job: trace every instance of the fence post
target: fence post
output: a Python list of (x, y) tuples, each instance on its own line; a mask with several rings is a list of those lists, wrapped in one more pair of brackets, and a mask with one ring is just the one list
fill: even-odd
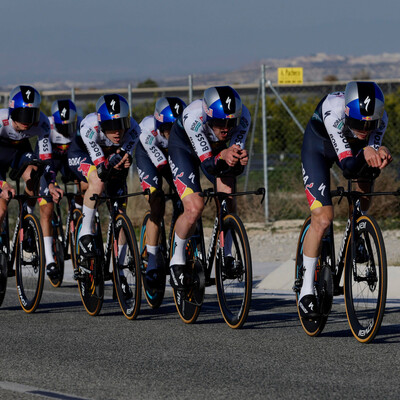
[(193, 100), (193, 84), (192, 75), (189, 75), (188, 78), (188, 87), (189, 91), (188, 95), (189, 105)]
[(71, 89), (71, 98), (72, 102), (76, 103), (75, 102), (75, 91), (73, 86)]
[(264, 176), (264, 185), (266, 192), (264, 204), (265, 214), (265, 221), (268, 222), (269, 218), (269, 206), (268, 175), (268, 169), (267, 165), (268, 161), (267, 150), (267, 131), (266, 108), (266, 92), (265, 87), (266, 89), (265, 72), (265, 66), (263, 63), (261, 66), (261, 84), (262, 106), (262, 120), (263, 142), (263, 154)]
[(262, 83), (260, 78), (260, 83), (258, 88), (256, 102), (254, 115), (252, 118), (253, 125), (252, 126), (252, 130), (250, 142), (249, 155), (249, 159), (248, 164), (246, 168), (245, 182), (244, 187), (244, 191), (247, 191), (249, 175), (252, 157), (253, 151), (254, 139), (256, 123), (258, 112), (259, 101), (260, 97), (261, 87)]
[(130, 82), (128, 85), (128, 101), (130, 114), (132, 115), (132, 86)]

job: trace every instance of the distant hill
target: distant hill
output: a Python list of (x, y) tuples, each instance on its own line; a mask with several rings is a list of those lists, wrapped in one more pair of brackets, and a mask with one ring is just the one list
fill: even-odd
[[(400, 79), (400, 53), (384, 53), (380, 55), (366, 55), (357, 57), (334, 55), (328, 55), (324, 53), (319, 53), (313, 55), (280, 59), (263, 59), (245, 66), (239, 69), (223, 73), (193, 74), (193, 85), (249, 84), (257, 83), (260, 78), (260, 70), (263, 63), (266, 67), (266, 79), (277, 82), (277, 67), (303, 67), (304, 82), (322, 82), (330, 78), (335, 77), (339, 80), (345, 81), (355, 79)], [(84, 82), (55, 82), (51, 83), (33, 82), (33, 84), (42, 90), (66, 90), (72, 88), (88, 89), (93, 88), (99, 89), (121, 87), (127, 87), (130, 82), (134, 89), (139, 82), (132, 79), (121, 79), (110, 81)], [(188, 86), (188, 75), (181, 75), (162, 78), (150, 77), (157, 82), (159, 86)], [(12, 89), (7, 87), (2, 90)]]
[[(321, 82), (333, 76), (340, 80), (365, 79), (368, 77), (371, 79), (400, 79), (400, 53), (375, 55), (368, 55), (357, 57), (333, 55), (328, 55), (324, 53), (319, 53), (314, 55), (283, 59), (264, 59), (246, 66), (240, 69), (229, 72), (217, 74), (210, 74), (194, 75), (193, 80), (194, 84), (206, 84), (213, 85), (226, 83), (249, 84), (259, 82), (262, 64), (266, 65), (266, 79), (277, 82), (277, 67), (303, 67), (303, 77), (305, 82)], [(186, 85), (188, 77), (171, 77), (158, 81), (161, 86)]]

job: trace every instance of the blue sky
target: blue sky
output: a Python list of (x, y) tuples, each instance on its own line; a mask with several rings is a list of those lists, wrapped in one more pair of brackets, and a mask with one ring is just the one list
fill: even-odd
[(321, 0), (282, 0), (278, 1), (258, 0), (204, 0), (198, 1), (184, 0), (2, 0), (0, 6), (1, 15), (0, 32), (2, 40), (0, 66), (0, 85), (15, 84), (20, 82), (55, 81), (63, 80), (86, 81), (127, 79), (138, 80), (159, 77), (230, 71), (269, 58), (285, 58), (322, 52), (329, 54), (352, 55), (391, 53), (400, 52), (398, 41), (400, 30), (400, 2), (396, 0), (384, 0), (379, 2), (367, 0), (338, 0), (334, 2)]

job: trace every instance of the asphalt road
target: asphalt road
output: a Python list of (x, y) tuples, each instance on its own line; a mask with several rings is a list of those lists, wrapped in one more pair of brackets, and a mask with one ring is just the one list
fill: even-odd
[(160, 310), (151, 310), (143, 299), (141, 312), (135, 321), (125, 319), (108, 291), (100, 316), (91, 317), (84, 311), (75, 283), (68, 283), (55, 290), (47, 281), (40, 306), (34, 314), (27, 314), (19, 307), (14, 281), (11, 277), (5, 300), (0, 310), (1, 330), (0, 382), (0, 399), (192, 399), (293, 399), (333, 399), (362, 398), (385, 399), (399, 397), (400, 353), (400, 304), (398, 300), (389, 302), (382, 327), (374, 342), (366, 345), (358, 343), (353, 337), (348, 327), (343, 302), (338, 298), (324, 331), (319, 338), (308, 337), (302, 329), (297, 316), (294, 297), (291, 293), (279, 294), (258, 290), (253, 295), (252, 308), (247, 322), (241, 330), (232, 330), (223, 321), (214, 291), (210, 288), (197, 323), (186, 326), (178, 317), (170, 290)]

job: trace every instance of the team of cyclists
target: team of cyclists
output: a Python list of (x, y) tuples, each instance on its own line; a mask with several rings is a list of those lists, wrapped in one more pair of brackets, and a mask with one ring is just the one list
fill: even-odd
[[(96, 105), (96, 111), (82, 119), (74, 102), (69, 99), (53, 101), (50, 117), (40, 111), (41, 97), (34, 87), (21, 85), (11, 90), (8, 109), (0, 109), (0, 225), (4, 218), (9, 200), (15, 193), (14, 187), (6, 180), (8, 168), (18, 168), (33, 158), (41, 160), (47, 165), (40, 181), (39, 204), (44, 242), (47, 274), (52, 278), (59, 273), (53, 253), (51, 220), (55, 202), (59, 202), (64, 193), (57, 181), (57, 175), (80, 182), (85, 193), (82, 206), (83, 220), (78, 242), (81, 256), (93, 258), (95, 246), (93, 234), (95, 210), (94, 194), (101, 194), (106, 187), (114, 193), (124, 194), (127, 190), (126, 181), (129, 169), (135, 159), (141, 187), (150, 191), (147, 197), (151, 212), (147, 225), (147, 246), (148, 264), (145, 277), (148, 286), (155, 289), (160, 285), (160, 259), (158, 245), (160, 225), (165, 209), (163, 180), (180, 196), (184, 210), (176, 222), (173, 254), (170, 264), (170, 285), (180, 290), (190, 283), (184, 269), (186, 245), (204, 208), (204, 200), (201, 196), (200, 171), (221, 191), (231, 194), (235, 189), (236, 177), (242, 173), (248, 162), (248, 153), (245, 146), (251, 120), (250, 113), (237, 92), (230, 86), (209, 87), (201, 98), (187, 105), (179, 97), (163, 97), (157, 100), (153, 115), (146, 116), (139, 124), (130, 116), (129, 105), (125, 98), (116, 93), (101, 96)], [(384, 96), (376, 82), (348, 82), (344, 92), (330, 93), (320, 101), (305, 130), (301, 156), (304, 185), (311, 212), (311, 225), (304, 241), (303, 285), (299, 297), (300, 312), (304, 318), (315, 318), (317, 310), (314, 289), (314, 276), (324, 232), (333, 220), (333, 210), (330, 194), (329, 170), (336, 162), (346, 176), (361, 176), (366, 173), (366, 166), (383, 169), (393, 160), (390, 151), (382, 143), (388, 120), (384, 107)], [(29, 165), (22, 176), (27, 194), (33, 195), (31, 173), (36, 167)], [(229, 268), (229, 249), (233, 238), (225, 237), (225, 268)], [(231, 198), (227, 204), (232, 212), (237, 205)], [(32, 150), (30, 138), (37, 137), (36, 149)], [(82, 262), (79, 273), (91, 273)], [(369, 190), (368, 185), (360, 183), (359, 190)], [(31, 200), (28, 205), (32, 211), (37, 200)], [(368, 210), (368, 202), (364, 200), (363, 209)], [(126, 201), (119, 206), (126, 208)]]

